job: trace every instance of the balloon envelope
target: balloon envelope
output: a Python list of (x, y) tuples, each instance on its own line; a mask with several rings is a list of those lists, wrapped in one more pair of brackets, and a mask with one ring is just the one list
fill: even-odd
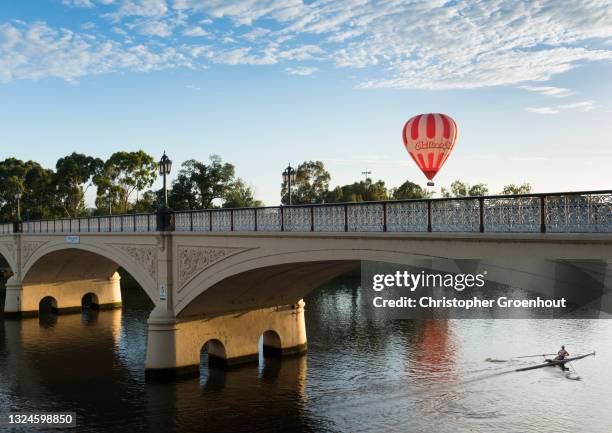
[(458, 133), (458, 129), (454, 120), (449, 116), (437, 113), (428, 113), (415, 116), (406, 122), (403, 131), (403, 139), (405, 147), (414, 161), (429, 180), (432, 180), (448, 158), (454, 148)]

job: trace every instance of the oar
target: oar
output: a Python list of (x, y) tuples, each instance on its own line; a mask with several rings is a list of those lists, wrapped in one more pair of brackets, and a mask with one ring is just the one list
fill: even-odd
[(555, 353), (551, 353), (547, 354), (540, 354), (536, 355), (520, 356), (516, 358), (525, 358), (536, 357), (545, 356), (549, 356), (558, 355)]

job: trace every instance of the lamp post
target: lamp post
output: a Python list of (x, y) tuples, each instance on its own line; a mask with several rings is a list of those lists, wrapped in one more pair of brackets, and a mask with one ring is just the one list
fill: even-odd
[(175, 229), (174, 213), (168, 206), (167, 177), (171, 172), (172, 162), (168, 157), (164, 151), (163, 155), (158, 163), (159, 173), (163, 178), (163, 185), (164, 199), (163, 203), (159, 208), (157, 212), (157, 230), (165, 232), (172, 231)]
[(21, 220), (20, 205), (20, 200), (22, 196), (22, 195), (20, 191), (19, 191), (17, 192), (16, 192), (14, 197), (15, 197), (17, 207), (16, 208), (16, 214), (17, 222), (20, 222)]
[(295, 178), (296, 172), (294, 168), (289, 164), (287, 168), (282, 172), (283, 184), (287, 185), (289, 198), (289, 205), (293, 204), (292, 203), (292, 183), (295, 183)]
[(166, 209), (168, 208), (167, 178), (170, 173), (172, 165), (172, 161), (168, 157), (164, 151), (163, 155), (158, 163), (159, 167), (159, 173), (163, 178), (163, 185), (164, 197), (163, 208)]

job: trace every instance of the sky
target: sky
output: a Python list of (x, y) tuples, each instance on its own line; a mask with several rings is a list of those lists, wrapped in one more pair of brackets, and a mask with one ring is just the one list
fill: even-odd
[(3, 0), (0, 4), (0, 158), (33, 159), (52, 169), (58, 158), (76, 151), (104, 158), (119, 150), (144, 150), (158, 159), (165, 150), (174, 162), (172, 178), (186, 159), (206, 160), (213, 153), (236, 165), (236, 174), (248, 182), (265, 205), (278, 205), (283, 168), (308, 160), (322, 160), (332, 175), (332, 187), (363, 179), (363, 171), (393, 187), (409, 179), (424, 186), (427, 181), (404, 149), (401, 134), (404, 123), (418, 113), (443, 112), (455, 118), (460, 132), (455, 150), (435, 179), (436, 187), (449, 185), (454, 179), (488, 184), (491, 193), (499, 192), (504, 184), (530, 182), (536, 192), (611, 189), (612, 178), (612, 0), (517, 1), (513, 0), (376, 1), (366, 0), (223, 0)]

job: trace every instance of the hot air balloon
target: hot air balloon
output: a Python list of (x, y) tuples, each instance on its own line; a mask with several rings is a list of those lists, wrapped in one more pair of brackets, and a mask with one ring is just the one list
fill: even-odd
[(434, 113), (416, 115), (406, 122), (402, 133), (404, 145), (412, 158), (425, 175), (429, 181), (427, 186), (434, 186), (433, 179), (450, 155), (455, 145), (458, 129), (455, 121), (450, 117), (444, 114)]

